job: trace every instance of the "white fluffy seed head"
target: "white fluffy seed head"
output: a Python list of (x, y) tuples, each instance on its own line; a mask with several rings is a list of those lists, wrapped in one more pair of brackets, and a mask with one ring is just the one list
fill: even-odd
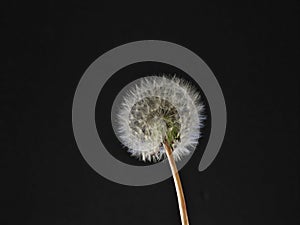
[(124, 98), (117, 116), (118, 120), (118, 125), (117, 134), (124, 145), (127, 146), (131, 155), (145, 161), (155, 162), (165, 158), (166, 154), (163, 145), (164, 140), (167, 140), (173, 150), (173, 155), (175, 160), (179, 160), (184, 156), (189, 154), (197, 145), (200, 134), (200, 129), (203, 125), (203, 121), (205, 117), (203, 114), (204, 106), (200, 101), (200, 95), (192, 85), (182, 79), (174, 77), (159, 76), (143, 77), (138, 84), (128, 92)]

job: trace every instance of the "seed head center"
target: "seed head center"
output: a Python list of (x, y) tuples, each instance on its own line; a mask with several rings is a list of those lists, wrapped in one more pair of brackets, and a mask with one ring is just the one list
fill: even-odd
[(172, 147), (172, 145), (175, 141), (175, 140), (180, 141), (180, 127), (181, 127), (179, 114), (175, 107), (168, 101), (159, 97), (153, 96), (151, 97), (146, 97), (135, 103), (131, 109), (129, 116), (129, 125), (132, 130), (133, 134), (138, 137), (141, 141), (145, 141), (149, 140), (162, 142), (166, 139)]

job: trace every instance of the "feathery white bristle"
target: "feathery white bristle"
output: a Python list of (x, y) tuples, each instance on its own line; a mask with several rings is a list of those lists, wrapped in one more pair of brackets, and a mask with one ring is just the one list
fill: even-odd
[(166, 124), (163, 118), (156, 115), (161, 115), (169, 113), (173, 120), (178, 122), (180, 129), (180, 140), (175, 140), (172, 144), (174, 160), (179, 160), (184, 156), (189, 154), (191, 150), (194, 150), (198, 142), (200, 135), (200, 129), (203, 125), (203, 121), (206, 117), (202, 114), (205, 106), (200, 102), (200, 95), (192, 85), (182, 79), (174, 77), (170, 78), (163, 76), (151, 76), (140, 79), (140, 83), (130, 90), (124, 98), (118, 114), (118, 129), (117, 134), (124, 145), (127, 146), (131, 155), (136, 157), (144, 161), (151, 161), (156, 162), (166, 157), (166, 153), (162, 144), (166, 134), (167, 129)]

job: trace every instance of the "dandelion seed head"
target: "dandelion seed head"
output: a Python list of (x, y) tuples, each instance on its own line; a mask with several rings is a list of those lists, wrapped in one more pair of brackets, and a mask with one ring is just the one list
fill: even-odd
[(173, 155), (175, 160), (179, 160), (190, 153), (197, 145), (200, 134), (200, 129), (203, 125), (203, 121), (205, 117), (203, 114), (204, 106), (200, 101), (200, 96), (196, 89), (190, 84), (182, 79), (174, 77), (170, 78), (165, 76), (153, 76), (140, 79), (140, 82), (133, 88), (124, 97), (117, 116), (118, 120), (118, 125), (117, 134), (124, 145), (127, 146), (131, 155), (145, 161), (156, 162), (167, 157), (163, 145), (164, 140), (168, 141), (173, 150)]

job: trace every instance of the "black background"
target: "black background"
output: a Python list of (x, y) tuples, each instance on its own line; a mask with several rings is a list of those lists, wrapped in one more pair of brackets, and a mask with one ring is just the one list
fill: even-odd
[(199, 174), (197, 167), (204, 149), (200, 146), (190, 161), (181, 171), (191, 224), (299, 224), (299, 168), (298, 164), (299, 138), (299, 84), (296, 66), (299, 60), (299, 6), (294, 2), (265, 2), (237, 4), (200, 2), (198, 6), (185, 7), (181, 4), (176, 9), (148, 2), (126, 8), (116, 4), (110, 9), (103, 4), (73, 3), (64, 5), (47, 2), (40, 4), (13, 1), (1, 8), (2, 52), (5, 56), (4, 65), (1, 69), (1, 110), (4, 114), (1, 119), (1, 158), (3, 198), (2, 224), (73, 224), (100, 225), (98, 224), (180, 224), (172, 178), (155, 185), (142, 187), (130, 187), (117, 184), (105, 179), (92, 170), (82, 157), (76, 145), (73, 134), (71, 116), (73, 95), (83, 73), (93, 61), (108, 50), (131, 41), (150, 39), (170, 41), (189, 48), (201, 57), (211, 68), (222, 88), (228, 110), (228, 122), (226, 134), (221, 150), (211, 166)]

